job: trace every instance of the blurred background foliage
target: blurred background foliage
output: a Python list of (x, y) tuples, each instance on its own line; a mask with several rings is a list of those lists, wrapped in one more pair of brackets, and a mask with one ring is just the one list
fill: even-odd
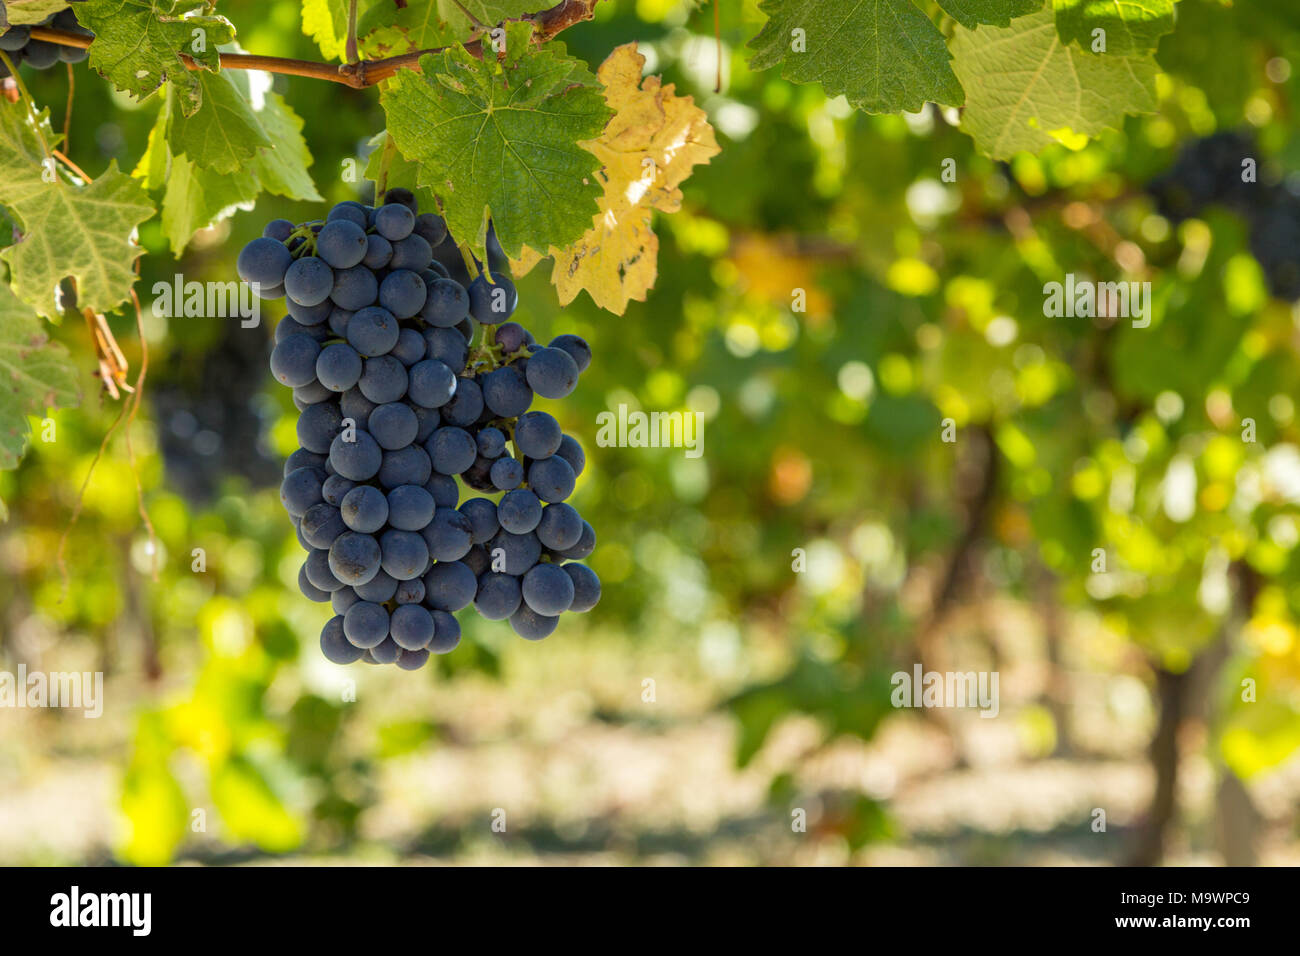
[[(83, 409), (56, 415), (57, 435), (0, 478), (12, 516), (0, 529), (0, 667), (105, 670), (109, 697), (100, 722), (73, 712), (5, 711), (0, 718), (0, 862), (229, 862), (279, 854), (372, 859), (755, 862), (1295, 862), (1300, 784), (1300, 431), (1296, 419), (1300, 311), (1272, 289), (1262, 258), (1300, 259), (1285, 220), (1262, 240), (1249, 216), (1213, 204), (1182, 220), (1164, 216), (1148, 189), (1189, 143), (1225, 130), (1249, 136), (1263, 181), (1300, 195), (1300, 16), (1288, 0), (1184, 0), (1160, 51), (1159, 110), (1085, 145), (997, 163), (976, 154), (951, 110), (875, 117), (747, 66), (744, 45), (763, 20), (754, 2), (720, 2), (723, 91), (715, 92), (713, 9), (682, 0), (610, 0), (563, 42), (595, 65), (617, 44), (637, 40), (648, 66), (708, 110), (723, 152), (686, 182), (683, 212), (655, 220), (661, 243), (657, 289), (622, 318), (596, 311), (585, 295), (561, 311), (542, 268), (522, 280), (520, 318), (542, 341), (565, 331), (586, 336), (598, 357), (574, 396), (546, 406), (588, 450), (575, 502), (596, 528), (603, 603), (536, 646), (470, 614), (461, 648), (420, 673), (326, 665), (314, 638), (328, 612), (297, 593), (298, 545), (276, 497), (282, 459), (294, 446), (294, 406), (264, 371), (277, 311), (257, 330), (209, 319), (144, 319), (150, 364), (143, 412), (131, 430), (134, 472), (120, 431), (97, 466), (65, 546), (66, 578), (55, 561), (83, 482), (120, 404), (99, 395), (84, 328), (57, 330), (86, 371)], [(374, 93), (276, 77), (275, 86), (305, 120), (317, 186), (330, 203), (372, 194), (343, 175), (383, 123)], [(236, 251), (271, 218), (314, 219), (318, 207), (269, 199), (206, 232), (174, 263), (157, 219), (143, 225), (142, 299), (158, 280), (230, 280)], [(70, 156), (87, 170), (136, 165), (155, 115), (77, 70)], [(892, 709), (890, 675), (919, 661), (929, 670), (1000, 671), (1000, 715)], [(596, 414), (617, 406), (704, 414), (704, 453), (595, 447)], [(1152, 322), (1044, 316), (1043, 286), (1066, 276), (1152, 283)], [(294, 2), (222, 2), (246, 50), (315, 59)], [(41, 103), (63, 104), (68, 79), (58, 70), (26, 78)], [(134, 369), (140, 360), (134, 314), (110, 317)], [(490, 831), (495, 808), (510, 820), (506, 835)], [(157, 548), (137, 508), (137, 479)]]

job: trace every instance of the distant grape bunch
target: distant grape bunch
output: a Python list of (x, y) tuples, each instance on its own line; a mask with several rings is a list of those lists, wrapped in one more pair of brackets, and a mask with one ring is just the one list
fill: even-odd
[(1273, 295), (1293, 301), (1300, 298), (1300, 197), (1287, 182), (1266, 182), (1260, 170), (1257, 181), (1243, 180), (1243, 160), (1259, 160), (1259, 151), (1252, 137), (1237, 132), (1221, 132), (1189, 142), (1180, 152), (1173, 166), (1147, 186), (1161, 214), (1175, 222), (1201, 214), (1208, 205), (1219, 205), (1241, 215), (1250, 226), (1250, 248), (1265, 274)]
[[(31, 38), (31, 25), (12, 26), (0, 36), (0, 50), (4, 51), (15, 67), (24, 63), (37, 69), (43, 70), (55, 66), (58, 62), (79, 63), (88, 57), (88, 49), (62, 45)], [(80, 25), (71, 9), (64, 9), (48, 17), (39, 24), (93, 38), (94, 34)], [(0, 59), (0, 79), (9, 76), (8, 67)]]
[[(270, 366), (277, 381), (293, 389), (300, 447), (287, 459), (280, 496), (308, 553), (298, 586), (310, 600), (330, 603), (335, 614), (321, 632), (321, 652), (333, 663), (394, 663), (409, 671), (458, 646), (462, 629), (454, 614), (471, 605), (487, 620), (509, 620), (517, 635), (533, 641), (552, 634), (563, 611), (588, 612), (600, 598), (600, 581), (581, 561), (594, 552), (595, 530), (566, 502), (586, 464), (583, 449), (548, 413), (529, 409), (536, 394), (554, 400), (571, 394), (592, 356), (583, 338), (563, 334), (542, 348), (527, 330), (509, 319), (516, 306), (516, 289), (505, 274), (478, 275), (467, 287), (453, 280), (431, 251), (447, 237), (444, 220), (420, 209), (409, 190), (391, 189), (377, 208), (348, 200), (333, 207), (325, 220), (299, 225), (276, 219), (238, 255), (237, 272), (265, 298), (286, 298), (288, 314), (277, 326)], [(460, 503), (460, 484), (500, 499), (478, 496)]]

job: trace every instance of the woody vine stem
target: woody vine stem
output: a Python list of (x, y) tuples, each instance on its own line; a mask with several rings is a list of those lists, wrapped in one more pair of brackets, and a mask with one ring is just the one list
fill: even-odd
[[(379, 59), (367, 60), (355, 58), (355, 23), (349, 23), (349, 63), (338, 65), (316, 61), (251, 54), (223, 53), (219, 55), (221, 68), (252, 70), (324, 80), (359, 89), (373, 86), (405, 69), (420, 70), (418, 60), (425, 55), (443, 52), (447, 47), (431, 48)], [(563, 0), (549, 9), (515, 19), (534, 24), (534, 41), (543, 43), (570, 26), (592, 18), (594, 9), (599, 0)], [(92, 38), (48, 27), (33, 27), (31, 34), (33, 38), (64, 46), (89, 48)], [(464, 44), (464, 48), (475, 57), (482, 57), (482, 40), (477, 38)], [(182, 54), (181, 59), (190, 71), (206, 68)]]

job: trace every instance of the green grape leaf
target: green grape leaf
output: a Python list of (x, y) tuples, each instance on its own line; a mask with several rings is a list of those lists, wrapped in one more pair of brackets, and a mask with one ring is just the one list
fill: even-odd
[(343, 59), (345, 52), (346, 24), (346, 4), (338, 0), (303, 0), (301, 7), (302, 32), (316, 43), (324, 57), (328, 59)]
[(612, 115), (597, 81), (581, 62), (568, 56), (562, 43), (550, 42), (542, 50), (530, 47), (531, 24), (514, 22), (507, 27), (506, 50), (499, 60), (489, 54), (482, 62), (460, 47), (420, 58), (421, 73), (402, 71), (390, 80), (381, 96), (389, 131), (402, 155), (420, 165), (418, 181), (438, 195), (450, 231), (484, 260), (489, 215), (506, 254), (517, 258), (524, 244), (536, 248), (567, 245), (585, 232), (595, 215), (602, 190), (596, 176), (600, 161), (578, 143), (597, 137)]
[(1162, 36), (1174, 30), (1174, 0), (1054, 0), (1057, 31), (1062, 41), (1078, 43), (1084, 50), (1093, 51), (1093, 30), (1104, 29), (1105, 53), (1110, 55), (1129, 56), (1154, 52)]
[(138, 184), (117, 169), (115, 160), (92, 184), (78, 185), (58, 173), (53, 161), (46, 159), (40, 136), (51, 141), (47, 110), (38, 117), (39, 127), (30, 119), (25, 102), (12, 104), (0, 102), (0, 182), (5, 183), (0, 202), (9, 209), (23, 236), (19, 241), (0, 252), (0, 258), (9, 264), (14, 292), (40, 314), (53, 319), (60, 315), (55, 290), (64, 277), (75, 277), (78, 287), (78, 306), (109, 313), (128, 298), (135, 278), (134, 261), (144, 251), (131, 237), (136, 226), (153, 215), (155, 210)]
[(928, 101), (959, 107), (964, 99), (962, 88), (953, 72), (943, 36), (928, 17), (907, 0), (762, 0), (758, 6), (769, 18), (749, 46), (755, 51), (749, 64), (755, 71), (782, 65), (782, 76), (795, 83), (820, 82), (828, 96), (844, 94), (852, 106), (870, 113), (917, 112)]
[(78, 21), (96, 34), (90, 48), (90, 64), (118, 88), (141, 100), (156, 91), (164, 81), (171, 81), (178, 91), (184, 114), (189, 115), (199, 110), (202, 100), (202, 88), (198, 79), (181, 58), (182, 53), (209, 71), (220, 70), (218, 46), (233, 41), (235, 31), (230, 22), (221, 16), (187, 15), (197, 7), (207, 6), (195, 0), (86, 0), (77, 7)]
[(0, 283), (0, 470), (16, 467), (25, 450), (29, 433), (28, 416), (43, 414), (47, 408), (75, 408), (80, 400), (77, 369), (62, 344), (50, 340), (40, 319)]
[(1158, 61), (1163, 71), (1177, 76), (1203, 92), (1221, 127), (1226, 128), (1243, 122), (1246, 105), (1255, 92), (1254, 61), (1256, 50), (1250, 39), (1251, 25), (1243, 22), (1236, 10), (1210, 3), (1181, 4), (1178, 13), (1178, 29), (1159, 46)]
[(937, 0), (939, 6), (963, 26), (972, 29), (981, 24), (988, 25), (1007, 26), (1011, 19), (1022, 16), (1040, 9), (1045, 0)]
[(545, 8), (545, 0), (466, 0), (459, 4), (454, 0), (407, 0), (406, 8), (396, 11), (391, 3), (371, 8), (359, 17), (358, 33), (365, 37), (364, 49), (378, 53), (389, 54), (443, 47), (465, 40), (473, 34), (473, 24), (461, 8), (467, 10), (481, 23), (494, 26), (504, 21)]
[(228, 218), (239, 210), (252, 210), (260, 190), (254, 177), (224, 175), (198, 166), (184, 157), (173, 157), (163, 196), (161, 221), (164, 233), (175, 254), (180, 256), (197, 230)]
[(1155, 88), (1156, 65), (1152, 57), (1124, 57), (1113, 54), (1094, 55), (1060, 42), (1050, 9), (1017, 19), (1008, 28), (984, 27), (974, 32), (958, 26), (951, 43), (954, 70), (969, 94), (961, 122), (981, 150), (996, 159), (1006, 159), (1023, 150), (1035, 152), (1055, 142), (1075, 142), (1079, 136), (1094, 137), (1107, 127), (1118, 127), (1126, 114), (1153, 111), (1156, 105)]
[(148, 137), (146, 148), (132, 173), (132, 177), (142, 181), (146, 189), (152, 191), (162, 188), (166, 183), (170, 170), (172, 157), (167, 145), (167, 129), (170, 118), (170, 105), (169, 98), (164, 98)]
[[(302, 32), (318, 45), (325, 58), (345, 60), (349, 0), (303, 0), (301, 7)], [(391, 0), (358, 0), (358, 35), (364, 33), (363, 24), (373, 18), (373, 25), (378, 26), (391, 20), (396, 8)]]
[(69, 6), (68, 0), (9, 0), (0, 3), (0, 27), (8, 25), (22, 25), (39, 24), (51, 15)]
[[(368, 157), (364, 173), (365, 178), (375, 184), (377, 195), (380, 191), (380, 180), (383, 176), (383, 189), (406, 188), (415, 193), (421, 209), (433, 209), (438, 207), (437, 198), (433, 191), (418, 182), (419, 165), (407, 160), (393, 147), (386, 158), (385, 151), (388, 146), (388, 135), (386, 130), (375, 135), (369, 142), (373, 148)], [(385, 164), (387, 168), (385, 177), (384, 172)]]
[(453, 25), (453, 21), (436, 0), (413, 0), (402, 10), (394, 11), (392, 7), (373, 9), (359, 19), (358, 32), (364, 36), (363, 49), (371, 55), (390, 55), (447, 46), (468, 38), (472, 27), (453, 6), (454, 15), (459, 19), (459, 27)]
[(161, 219), (164, 233), (177, 256), (183, 251), (196, 231), (230, 217), (237, 211), (251, 209), (262, 191), (302, 201), (323, 202), (307, 170), (313, 160), (301, 133), (303, 122), (278, 94), (250, 89), (254, 82), (249, 76), (230, 74), (233, 92), (253, 105), (248, 106), (259, 128), (275, 146), (255, 150), (251, 158), (237, 170), (229, 174), (191, 162), (187, 155), (171, 152), (168, 131), (177, 121), (170, 97), (160, 109), (146, 150), (133, 173), (150, 190), (163, 190)]
[[(452, 0), (436, 0), (444, 18), (458, 28), (469, 29), (472, 25), (459, 8), (462, 6), (480, 22), (492, 26), (499, 24), (508, 19), (539, 11), (554, 5), (544, 0), (486, 0), (461, 0), (460, 4)], [(428, 2), (428, 0), (417, 0), (417, 2)]]
[[(357, 30), (359, 53), (372, 58), (449, 46), (466, 40), (473, 34), (474, 28), (461, 6), (482, 23), (493, 25), (544, 8), (547, 0), (461, 0), (410, 0), (400, 9), (390, 0), (359, 0)], [(302, 7), (302, 32), (316, 42), (325, 57), (345, 61), (348, 0), (304, 0)]]
[(235, 85), (229, 73), (209, 74), (197, 74), (202, 93), (202, 106), (190, 116), (173, 116), (169, 126), (169, 148), (173, 154), (184, 154), (190, 161), (219, 173), (229, 173), (240, 169), (259, 149), (272, 147), (273, 142), (264, 131), (252, 108)]
[(282, 96), (276, 93), (267, 93), (263, 104), (257, 114), (265, 131), (275, 144), (275, 148), (261, 150), (254, 158), (251, 168), (266, 192), (296, 200), (318, 202), (325, 201), (316, 188), (308, 170), (314, 160), (301, 133), (305, 123), (289, 106)]

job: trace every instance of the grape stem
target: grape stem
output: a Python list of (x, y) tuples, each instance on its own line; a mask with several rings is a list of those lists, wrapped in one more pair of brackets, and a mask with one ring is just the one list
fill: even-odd
[(468, 274), (473, 277), (477, 273), (481, 274), (482, 270), (478, 265), (477, 261), (466, 245), (458, 243), (457, 248), (461, 255)]
[[(340, 65), (308, 60), (251, 54), (219, 53), (220, 68), (252, 70), (323, 80), (359, 89), (371, 87), (393, 76), (402, 68), (420, 72), (419, 59), (425, 55), (441, 53), (453, 47), (437, 47), (379, 59), (361, 60)], [(544, 42), (574, 24), (591, 19), (598, 0), (562, 0), (551, 8), (515, 19), (533, 24), (535, 42)], [(32, 27), (31, 37), (58, 45), (85, 49), (91, 46), (93, 38), (71, 32), (45, 27)], [(483, 58), (482, 40), (475, 39), (464, 43), (464, 49), (475, 57)], [(184, 54), (177, 54), (188, 69), (194, 71), (208, 68)]]
[(51, 149), (51, 155), (59, 160), (73, 172), (76, 174), (88, 185), (93, 182), (93, 178), (86, 173), (59, 149)]
[(511, 354), (506, 353), (503, 346), (496, 341), (496, 326), (483, 324), (482, 329), (482, 334), (477, 347), (473, 351), (469, 360), (470, 366), (480, 366), (486, 362), (490, 370), (494, 370), (507, 364), (519, 356), (522, 351)]
[[(506, 366), (517, 360), (530, 354), (526, 346), (512, 353), (505, 352), (504, 347), (493, 340), (489, 342), (486, 335), (472, 352), (467, 363), (470, 367), (481, 370), (485, 367), (490, 371)], [(484, 328), (496, 328), (490, 326)]]
[(63, 148), (66, 150), (70, 149), (70, 135), (74, 101), (75, 83), (75, 71), (72, 63), (65, 63), (68, 86), (63, 133)]
[(359, 59), (357, 37), (356, 33), (358, 4), (357, 0), (350, 0), (348, 20), (346, 48), (346, 58), (348, 64), (356, 64)]
[(387, 191), (387, 183), (392, 159), (396, 152), (396, 145), (391, 135), (386, 130), (384, 147), (380, 159), (379, 175), (375, 183), (375, 205), (379, 204), (380, 197)]
[(307, 254), (314, 255), (316, 251), (316, 234), (308, 223), (296, 227), (286, 240), (286, 244), (299, 237), (304, 240), (296, 249), (291, 251), (295, 259)]

